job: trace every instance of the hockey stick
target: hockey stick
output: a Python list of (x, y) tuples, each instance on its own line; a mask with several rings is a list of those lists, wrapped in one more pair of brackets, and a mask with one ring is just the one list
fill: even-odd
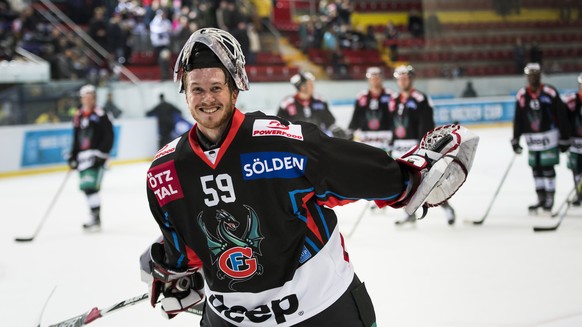
[(68, 170), (58, 190), (54, 196), (50, 204), (36, 229), (34, 233), (31, 237), (19, 237), (15, 238), (16, 243), (17, 242), (29, 242), (34, 240), (34, 239), (38, 234), (43, 225), (57, 200), (62, 192), (63, 189), (66, 184), (67, 181), (73, 170), (71, 169), (69, 170)]
[[(85, 326), (100, 318), (118, 310), (137, 304), (146, 300), (149, 298), (148, 292), (144, 294), (118, 302), (113, 305), (103, 309), (99, 309), (95, 307), (88, 311), (82, 314), (58, 323), (47, 326), (49, 327), (80, 327)], [(198, 315), (202, 315), (202, 311), (205, 301), (201, 301), (201, 302), (190, 308), (184, 311)], [(36, 327), (41, 327), (41, 323)]]
[(349, 238), (353, 235), (358, 226), (368, 209), (372, 207), (373, 203), (374, 202), (367, 202), (364, 207), (364, 208), (358, 217), (354, 225), (350, 231), (346, 234), (346, 237)]
[[(552, 214), (552, 218), (553, 218), (560, 214), (559, 218), (556, 224), (551, 226), (534, 226), (533, 228), (534, 232), (547, 231), (553, 231), (557, 230), (568, 211), (574, 201), (577, 194), (577, 190), (582, 184), (582, 179), (579, 184), (574, 187), (569, 193), (564, 202), (560, 206), (555, 214)], [(566, 208), (560, 213), (565, 204)]]
[(553, 218), (557, 217), (560, 213), (563, 207), (568, 205), (569, 202), (574, 201), (569, 199), (571, 198), (573, 193), (575, 193), (576, 189), (575, 187), (574, 189), (572, 189), (565, 199), (554, 213), (551, 213), (551, 217)]
[(503, 176), (496, 190), (484, 215), (480, 219), (476, 221), (472, 221), (472, 223), (476, 225), (480, 225), (484, 222), (488, 215), (492, 207), (493, 203), (494, 203), (499, 192), (506, 179), (507, 176), (518, 154), (514, 153), (513, 157), (512, 157), (508, 166), (505, 171)]

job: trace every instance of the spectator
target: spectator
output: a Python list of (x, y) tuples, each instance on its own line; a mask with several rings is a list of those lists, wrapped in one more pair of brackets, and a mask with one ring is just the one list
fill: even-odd
[(167, 48), (163, 48), (165, 49), (162, 49), (159, 55), (158, 62), (160, 69), (160, 80), (162, 81), (166, 80), (170, 80), (172, 75), (171, 60), (171, 51)]
[(104, 16), (105, 10), (103, 7), (98, 7), (94, 9), (94, 13), (89, 23), (89, 35), (92, 39), (96, 41), (98, 45), (104, 49), (108, 49), (108, 25), (106, 21)]
[(377, 40), (375, 31), (373, 26), (372, 25), (368, 25), (366, 29), (366, 33), (364, 41), (364, 46), (366, 49), (370, 49), (377, 50), (378, 48), (378, 42)]
[(115, 13), (111, 18), (107, 27), (107, 37), (108, 45), (107, 49), (109, 50), (116, 61), (121, 64), (124, 64), (126, 60), (125, 55), (126, 37), (125, 32), (122, 26), (122, 19), (121, 14)]
[(167, 49), (170, 45), (172, 29), (172, 25), (171, 21), (167, 18), (167, 14), (163, 9), (158, 9), (155, 16), (150, 24), (150, 36), (151, 42), (156, 51), (156, 59), (158, 59), (160, 54), (163, 49)]
[(424, 35), (424, 21), (422, 16), (417, 10), (413, 10), (409, 12), (408, 21), (408, 30), (414, 38), (422, 38)]
[(35, 119), (35, 124), (48, 124), (57, 123), (61, 121), (56, 113), (56, 110), (53, 106), (45, 112), (38, 116), (36, 120)]
[(159, 98), (160, 102), (152, 109), (146, 113), (146, 117), (154, 117), (157, 119), (158, 131), (158, 144), (159, 148), (161, 148), (168, 143), (172, 141), (172, 132), (175, 126), (175, 122), (177, 117), (181, 117), (182, 115), (180, 110), (172, 104), (165, 101), (164, 93), (160, 93)]
[(328, 25), (324, 33), (323, 34), (322, 45), (322, 49), (325, 50), (331, 54), (332, 54), (338, 51), (339, 49), (338, 41), (338, 37), (334, 26), (330, 25)]
[(244, 56), (247, 57), (250, 52), (250, 40), (248, 36), (247, 26), (247, 22), (240, 20), (242, 21), (239, 21), (235, 28), (230, 30), (231, 36), (232, 34), (239, 43)]
[(122, 115), (122, 111), (113, 101), (113, 94), (110, 92), (108, 92), (106, 101), (103, 106), (103, 108), (106, 112), (107, 113), (113, 116), (113, 118), (118, 118)]
[(526, 58), (525, 49), (522, 43), (522, 41), (520, 37), (518, 37), (514, 46), (514, 52), (515, 74), (520, 74), (520, 76), (523, 72), (523, 66), (524, 68), (526, 62)]
[(216, 20), (219, 28), (231, 32), (236, 28), (240, 19), (239, 14), (234, 3), (228, 0), (223, 0), (219, 2), (219, 6), (216, 10)]
[(464, 98), (478, 97), (476, 90), (474, 89), (472, 81), (467, 81), (465, 89), (463, 91), (461, 96)]
[(351, 0), (341, 0), (337, 8), (337, 13), (340, 23), (351, 24), (351, 16), (354, 9), (353, 5)]
[(389, 21), (386, 26), (384, 34), (385, 34), (385, 40), (386, 38), (385, 44), (387, 44), (390, 50), (390, 59), (393, 63), (394, 62), (398, 60), (398, 44), (399, 32), (398, 30), (391, 21)]
[(428, 37), (435, 37), (439, 36), (442, 30), (442, 26), (439, 19), (437, 15), (433, 12), (427, 18), (427, 32), (429, 33)]
[(261, 45), (259, 35), (257, 32), (254, 24), (248, 24), (247, 30), (247, 34), (249, 39), (249, 55), (246, 60), (247, 60), (247, 64), (252, 65), (256, 63), (257, 54), (261, 51)]
[(537, 42), (535, 42), (530, 46), (529, 57), (530, 58), (529, 62), (536, 63), (538, 63), (542, 68), (543, 66), (543, 54)]

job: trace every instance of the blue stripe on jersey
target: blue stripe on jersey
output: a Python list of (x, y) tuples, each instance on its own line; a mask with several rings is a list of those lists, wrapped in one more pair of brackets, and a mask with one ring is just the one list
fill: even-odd
[(329, 229), (327, 223), (324, 218), (324, 216), (319, 205), (316, 206), (316, 207), (321, 220), (324, 227), (326, 234), (328, 240), (330, 237)]
[[(177, 233), (173, 230), (171, 230), (174, 246), (178, 253), (181, 253), (180, 257), (178, 258), (177, 265), (178, 267), (182, 267), (184, 260), (185, 257), (181, 252), (178, 246), (178, 240)], [(168, 212), (164, 212), (165, 220), (165, 226), (170, 229), (169, 216)]]
[(312, 240), (311, 240), (307, 237), (306, 236), (305, 241), (317, 252), (321, 251), (320, 250)]
[(401, 195), (397, 194), (382, 198), (353, 198), (342, 196), (334, 192), (330, 191), (326, 191), (325, 193), (321, 194), (316, 194), (316, 197), (320, 199), (327, 199), (330, 195), (339, 199), (344, 200), (359, 200), (361, 199), (370, 201), (375, 200), (391, 200)]
[(301, 190), (297, 190), (289, 192), (292, 206), (293, 207), (293, 211), (297, 217), (303, 221), (305, 223), (307, 223), (307, 217), (304, 216), (300, 214), (299, 206), (295, 200), (295, 195), (298, 193), (308, 193), (313, 191), (315, 189), (312, 187), (307, 189)]

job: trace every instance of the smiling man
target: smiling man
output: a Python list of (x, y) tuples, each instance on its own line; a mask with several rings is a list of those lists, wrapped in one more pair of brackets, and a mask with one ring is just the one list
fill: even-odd
[[(154, 243), (141, 259), (144, 280), (149, 284), (151, 304), (155, 306), (160, 298), (162, 313), (169, 318), (186, 309), (206, 300), (201, 326), (375, 326), (374, 308), (364, 285), (355, 274), (338, 227), (337, 217), (331, 208), (363, 199), (373, 200), (380, 206), (421, 206), (427, 196), (416, 196), (419, 200), (414, 204), (411, 200), (417, 189), (422, 189), (433, 162), (438, 162), (445, 152), (454, 155), (462, 150), (463, 156), (472, 158), (477, 139), (460, 126), (453, 126), (451, 132), (459, 137), (452, 140), (446, 139), (439, 153), (420, 149), (394, 161), (383, 149), (328, 136), (315, 125), (307, 122), (292, 123), (282, 118), (257, 112), (245, 114), (236, 108), (238, 93), (249, 89), (244, 57), (237, 41), (228, 32), (206, 27), (193, 33), (178, 56), (175, 71), (190, 111), (196, 122), (190, 131), (175, 139), (160, 150), (147, 173), (147, 192), (150, 209), (162, 233), (162, 241)], [(436, 187), (449, 197), (457, 187), (444, 183)], [(462, 180), (469, 167), (463, 167), (456, 176)]]

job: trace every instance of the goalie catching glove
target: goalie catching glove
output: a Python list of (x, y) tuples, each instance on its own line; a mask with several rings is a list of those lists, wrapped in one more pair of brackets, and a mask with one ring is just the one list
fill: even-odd
[(186, 310), (204, 300), (204, 295), (203, 290), (204, 282), (202, 274), (195, 268), (189, 268), (180, 270), (167, 267), (164, 263), (164, 251), (163, 244), (159, 243), (155, 243), (151, 245), (150, 251), (146, 251), (140, 258), (140, 262), (142, 274), (142, 281), (148, 283), (150, 302), (154, 308), (158, 302), (158, 299), (162, 294), (164, 298), (160, 299), (162, 314), (165, 318), (170, 319), (174, 317), (179, 313)]
[(421, 218), (425, 216), (428, 208), (440, 205), (452, 197), (465, 181), (472, 165), (478, 143), (479, 137), (467, 129), (457, 124), (451, 124), (438, 127), (430, 131), (421, 139), (420, 143), (396, 160), (402, 165), (406, 166), (411, 173), (411, 183), (407, 190), (405, 199), (396, 205), (404, 208), (410, 216), (421, 206), (423, 207), (423, 214)]

